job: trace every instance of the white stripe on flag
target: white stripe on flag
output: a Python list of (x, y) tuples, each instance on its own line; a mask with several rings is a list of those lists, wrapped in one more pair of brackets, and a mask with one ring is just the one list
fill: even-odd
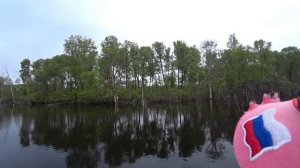
[(277, 111), (273, 108), (268, 110), (267, 110), (262, 113), (263, 120), (264, 122), (264, 126), (271, 134), (272, 139), (273, 143), (273, 147), (271, 148), (275, 149), (279, 148), (282, 145), (286, 143), (291, 141), (291, 136), (288, 130), (284, 125), (279, 122), (275, 120), (274, 116), (276, 112)]

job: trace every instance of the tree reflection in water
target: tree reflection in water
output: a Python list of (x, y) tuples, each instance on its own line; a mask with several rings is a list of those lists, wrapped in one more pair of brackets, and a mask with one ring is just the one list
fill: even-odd
[[(20, 143), (24, 146), (28, 146), (32, 144), (50, 147), (54, 149), (67, 152), (66, 161), (67, 167), (96, 167), (100, 164), (107, 164), (110, 166), (117, 166), (123, 163), (133, 163), (139, 158), (149, 155), (155, 156), (159, 158), (168, 158), (172, 154), (176, 154), (180, 157), (185, 158), (189, 158), (196, 152), (204, 152), (206, 156), (212, 159), (222, 159), (225, 147), (223, 144), (224, 141), (232, 142), (233, 133), (236, 121), (239, 117), (237, 114), (221, 106), (215, 106), (210, 108), (206, 105), (187, 104), (187, 105), (152, 106), (144, 109), (141, 107), (121, 107), (118, 112), (114, 112), (114, 108), (104, 107), (36, 107), (18, 114), (22, 116), (22, 124), (20, 130)], [(3, 115), (0, 119), (5, 121), (7, 116)]]
[(22, 123), (20, 131), (20, 144), (24, 147), (26, 147), (30, 145), (30, 131), (31, 119), (29, 117), (28, 111), (24, 111), (22, 118)]

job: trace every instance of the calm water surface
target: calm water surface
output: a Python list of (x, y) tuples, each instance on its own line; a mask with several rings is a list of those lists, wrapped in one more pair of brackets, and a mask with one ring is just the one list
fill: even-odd
[(69, 106), (45, 107), (0, 107), (0, 168), (48, 168), (73, 167), (84, 168), (97, 167), (104, 168), (108, 167), (135, 168), (141, 167), (146, 168), (200, 168), (226, 167), (233, 168), (238, 167), (233, 152), (232, 142), (235, 125), (241, 114), (235, 110), (221, 106), (216, 106), (212, 108), (208, 105), (185, 104), (187, 105), (171, 105), (140, 107), (120, 107), (118, 111), (111, 107), (104, 106), (79, 106), (75, 107)]

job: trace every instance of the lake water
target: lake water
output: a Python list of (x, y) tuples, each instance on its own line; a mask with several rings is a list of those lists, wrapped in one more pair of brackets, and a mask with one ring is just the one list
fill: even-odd
[(234, 156), (232, 143), (235, 126), (241, 114), (237, 110), (215, 105), (212, 109), (209, 105), (184, 104), (186, 105), (156, 105), (143, 108), (139, 106), (121, 107), (116, 111), (113, 107), (105, 106), (64, 106), (46, 107), (42, 106), (34, 107), (0, 107), (0, 168), (54, 168), (72, 167), (85, 168), (95, 167), (104, 168), (108, 167), (135, 168), (200, 168), (227, 167), (232, 168), (239, 167)]

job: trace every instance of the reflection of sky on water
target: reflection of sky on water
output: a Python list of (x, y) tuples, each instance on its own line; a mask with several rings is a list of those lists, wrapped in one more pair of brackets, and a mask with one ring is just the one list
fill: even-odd
[[(169, 155), (171, 156), (167, 159), (160, 159), (155, 156), (147, 156), (140, 158), (133, 164), (129, 163), (125, 163), (120, 166), (122, 168), (141, 168), (139, 167), (148, 168), (185, 168), (200, 168), (217, 168), (228, 167), (232, 168), (237, 167), (234, 156), (232, 155), (226, 155), (226, 159), (220, 159), (216, 160), (208, 158), (205, 153), (201, 152), (195, 152), (191, 157), (187, 158), (183, 158), (178, 156), (178, 149), (175, 149), (177, 150)], [(224, 153), (229, 154), (233, 153), (232, 145), (228, 142), (224, 142), (225, 149)], [(204, 146), (208, 145), (209, 144), (205, 144)]]
[(64, 167), (65, 163), (65, 153), (60, 150), (53, 150), (51, 147), (32, 145), (29, 147), (22, 147), (22, 144), (20, 144), (20, 137), (19, 135), (20, 131), (21, 121), (19, 117), (13, 118), (12, 116), (12, 120), (7, 120), (6, 126), (0, 128), (0, 136), (1, 140), (0, 145), (0, 167), (7, 168), (29, 168), (38, 167), (48, 168), (55, 167)]

